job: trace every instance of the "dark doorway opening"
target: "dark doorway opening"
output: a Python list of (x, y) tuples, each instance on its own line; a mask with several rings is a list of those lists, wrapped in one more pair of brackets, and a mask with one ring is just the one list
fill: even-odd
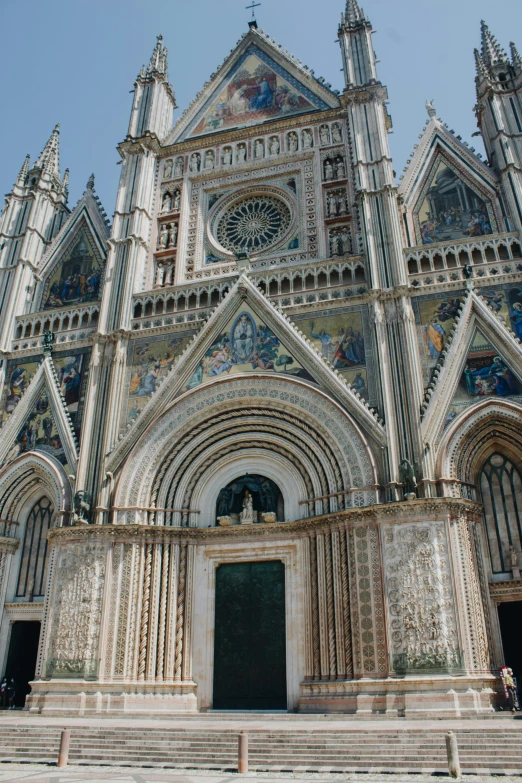
[(512, 668), (514, 674), (518, 681), (519, 687), (522, 683), (522, 602), (519, 601), (501, 603), (498, 608), (498, 612), (504, 655), (504, 664)]
[(40, 632), (40, 621), (17, 621), (12, 624), (11, 633), (5, 676), (9, 679), (14, 678), (16, 685), (16, 694), (15, 705), (22, 708), (25, 704), (26, 697), (30, 690), (29, 682), (33, 680), (35, 674)]
[(249, 563), (225, 564), (218, 567), (216, 575), (214, 673), (213, 709), (256, 710), (287, 709), (286, 675), (285, 592), (285, 568), (281, 560)]

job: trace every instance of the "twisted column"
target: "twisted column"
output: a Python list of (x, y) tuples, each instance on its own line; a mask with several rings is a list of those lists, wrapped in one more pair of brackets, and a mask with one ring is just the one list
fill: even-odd
[(164, 672), (165, 633), (166, 627), (166, 620), (169, 574), (169, 544), (163, 544), (162, 561), (161, 585), (160, 606), (158, 637), (156, 680), (163, 680)]
[(182, 675), (183, 639), (184, 625), (185, 598), (186, 576), (187, 543), (182, 543), (180, 547), (180, 562), (179, 567), (178, 590), (177, 604), (176, 627), (175, 659), (174, 676), (174, 681), (181, 681)]
[(325, 535), (325, 559), (326, 581), (327, 615), (327, 622), (329, 665), (329, 673), (331, 679), (335, 678), (337, 670), (336, 663), (335, 634), (334, 600), (331, 543), (331, 534)]
[(319, 629), (318, 583), (317, 570), (317, 558), (316, 537), (312, 535), (309, 539), (310, 551), (311, 583), (312, 621), (312, 637), (313, 659), (313, 679), (320, 679), (320, 652)]
[(141, 614), (140, 637), (138, 667), (138, 679), (143, 680), (145, 674), (148, 630), (150, 599), (150, 591), (152, 564), (152, 544), (146, 544), (146, 550), (143, 589), (142, 614)]
[(348, 544), (347, 531), (340, 531), (341, 578), (343, 614), (344, 638), (345, 670), (347, 679), (353, 677), (352, 655), (350, 617), (349, 592), (348, 575), (348, 565), (347, 548)]

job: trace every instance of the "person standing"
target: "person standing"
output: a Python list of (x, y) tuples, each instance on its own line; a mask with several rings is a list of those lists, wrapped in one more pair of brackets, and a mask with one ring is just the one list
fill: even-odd
[(0, 684), (0, 705), (3, 709), (7, 708), (7, 694), (8, 682), (5, 676)]
[(14, 710), (15, 708), (16, 688), (16, 684), (14, 678), (11, 678), (8, 683), (7, 692), (9, 704), (8, 710)]

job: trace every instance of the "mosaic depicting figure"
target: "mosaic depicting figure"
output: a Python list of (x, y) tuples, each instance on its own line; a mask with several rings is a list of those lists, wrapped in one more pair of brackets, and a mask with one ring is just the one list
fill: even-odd
[(50, 410), (50, 404), (45, 392), (40, 397), (18, 434), (15, 443), (6, 458), (5, 462), (10, 462), (24, 452), (39, 450), (51, 455), (63, 465), (66, 465), (67, 461), (61, 440)]
[(440, 162), (418, 214), (420, 237), (423, 245), (460, 238), (481, 236), (493, 233), (492, 225), (487, 203), (470, 188), (455, 172), (444, 163)]
[(82, 236), (71, 252), (55, 269), (48, 283), (48, 292), (44, 300), (43, 309), (50, 309), (72, 304), (77, 304), (99, 300), (100, 296), (101, 268), (94, 253), (90, 248), (84, 236)]
[[(452, 330), (455, 319), (459, 312), (462, 300), (457, 296), (435, 298), (418, 302), (418, 309), (421, 326), (420, 341), (421, 352), (425, 358), (426, 366), (429, 370), (435, 366)], [(425, 382), (429, 382), (429, 372), (425, 377)]]
[(280, 372), (312, 380), (309, 375), (286, 350), (278, 338), (268, 326), (259, 322), (254, 314), (245, 310), (232, 321), (230, 328), (223, 332), (208, 350), (187, 384), (188, 389), (194, 388), (204, 381), (221, 376), (258, 370)]
[(266, 119), (309, 110), (313, 108), (312, 102), (293, 86), (283, 73), (262, 60), (257, 54), (252, 53), (242, 62), (226, 86), (213, 101), (189, 136), (193, 136), (237, 126), (244, 127)]

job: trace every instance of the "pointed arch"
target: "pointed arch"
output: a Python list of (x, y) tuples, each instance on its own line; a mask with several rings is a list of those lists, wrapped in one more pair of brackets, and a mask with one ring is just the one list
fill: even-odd
[(54, 457), (35, 451), (24, 453), (0, 471), (0, 518), (16, 521), (23, 509), (35, 499), (37, 495), (46, 495), (51, 500), (54, 509), (51, 527), (61, 523), (63, 519), (68, 517), (72, 507), (72, 491), (69, 479), (62, 465)]

